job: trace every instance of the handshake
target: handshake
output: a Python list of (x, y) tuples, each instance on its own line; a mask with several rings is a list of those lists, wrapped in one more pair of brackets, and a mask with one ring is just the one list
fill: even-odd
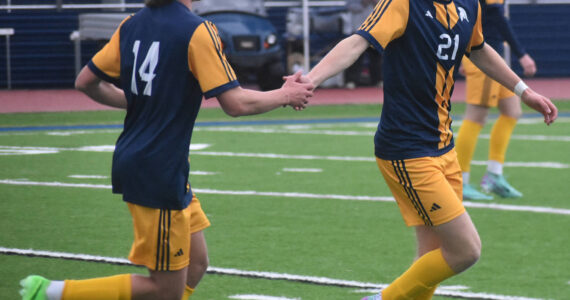
[(305, 75), (302, 75), (301, 70), (292, 75), (282, 77), (286, 81), (283, 85), (280, 90), (285, 94), (285, 99), (287, 99), (287, 103), (282, 106), (291, 106), (294, 110), (299, 111), (303, 110), (307, 106), (309, 98), (313, 96), (313, 90), (316, 88), (312, 81)]

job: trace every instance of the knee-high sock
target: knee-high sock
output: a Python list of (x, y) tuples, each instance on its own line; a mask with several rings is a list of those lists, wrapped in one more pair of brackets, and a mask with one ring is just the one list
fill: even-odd
[(131, 300), (131, 274), (123, 274), (114, 276), (82, 280), (66, 280), (63, 292), (62, 300)]
[(489, 159), (504, 164), (505, 156), (510, 139), (517, 122), (517, 119), (501, 114), (495, 123), (492, 129), (490, 137)]
[(195, 290), (186, 285), (182, 299), (183, 300), (188, 300), (193, 293), (194, 291)]
[(457, 137), (455, 141), (455, 146), (460, 166), (462, 172), (470, 172), (470, 164), (474, 154), (479, 134), (482, 128), (481, 124), (468, 120), (463, 120), (462, 124), (458, 132)]
[(443, 257), (441, 249), (437, 249), (427, 253), (414, 262), (411, 267), (382, 291), (382, 300), (416, 300), (421, 295), (426, 295), (430, 290), (435, 288), (441, 282), (455, 274)]
[(417, 295), (415, 299), (418, 300), (428, 300), (432, 299), (432, 298), (437, 287), (438, 286), (435, 286), (430, 289), (419, 295)]

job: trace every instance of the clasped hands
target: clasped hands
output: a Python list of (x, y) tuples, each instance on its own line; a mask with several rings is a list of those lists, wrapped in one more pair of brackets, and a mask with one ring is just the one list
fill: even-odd
[(282, 77), (285, 81), (281, 89), (282, 89), (286, 96), (287, 102), (284, 106), (291, 106), (294, 110), (299, 111), (303, 110), (307, 106), (309, 98), (313, 96), (313, 91), (315, 87), (311, 80), (305, 75), (302, 75), (301, 71), (299, 71), (294, 74)]

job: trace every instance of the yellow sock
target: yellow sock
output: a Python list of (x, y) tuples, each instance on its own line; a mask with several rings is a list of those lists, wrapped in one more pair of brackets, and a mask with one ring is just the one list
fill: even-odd
[(458, 159), (462, 172), (470, 172), (470, 164), (474, 154), (479, 134), (482, 128), (481, 124), (468, 120), (463, 120), (462, 124), (458, 132), (457, 136), (455, 140), (455, 148), (457, 153)]
[(432, 299), (432, 298), (437, 287), (437, 285), (419, 295), (417, 295), (415, 299), (418, 300), (428, 300)]
[(187, 300), (193, 293), (194, 291), (195, 290), (186, 285), (185, 290), (183, 295), (182, 300)]
[(490, 137), (489, 160), (493, 160), (503, 164), (505, 160), (505, 156), (510, 139), (517, 122), (517, 119), (501, 114), (495, 123), (492, 129)]
[(382, 300), (416, 300), (420, 296), (424, 296), (431, 290), (444, 280), (456, 274), (449, 266), (443, 257), (441, 249), (437, 249), (427, 253), (414, 262), (411, 267), (382, 291)]
[(131, 274), (123, 274), (115, 276), (82, 280), (65, 280), (65, 284), (63, 292), (62, 300), (124, 300), (131, 300)]

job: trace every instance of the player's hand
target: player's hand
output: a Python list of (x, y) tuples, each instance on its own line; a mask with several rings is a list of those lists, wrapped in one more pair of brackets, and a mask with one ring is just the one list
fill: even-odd
[(555, 105), (547, 98), (535, 92), (531, 89), (527, 88), (522, 95), (521, 100), (528, 106), (542, 114), (544, 117), (544, 122), (548, 125), (554, 122), (558, 115), (558, 111)]
[(534, 60), (527, 54), (524, 54), (519, 60), (519, 62), (523, 69), (524, 75), (528, 77), (531, 77), (535, 75), (537, 71), (536, 65)]
[[(305, 75), (300, 75), (296, 81), (302, 83), (308, 83), (313, 84), (312, 80), (307, 77), (309, 76)], [(283, 80), (286, 80), (296, 75), (297, 74), (293, 75), (283, 76)], [(299, 70), (298, 74), (300, 72)]]
[(301, 79), (302, 73), (299, 71), (293, 75), (284, 77), (286, 80), (282, 87), (282, 89), (286, 94), (288, 101), (288, 105), (292, 107), (298, 111), (303, 110), (306, 106), (308, 102), (308, 98), (312, 97), (313, 93), (314, 85), (309, 82), (302, 82)]
[(463, 63), (461, 63), (459, 67), (458, 72), (459, 74), (465, 77), (466, 76), (465, 69), (463, 65)]

